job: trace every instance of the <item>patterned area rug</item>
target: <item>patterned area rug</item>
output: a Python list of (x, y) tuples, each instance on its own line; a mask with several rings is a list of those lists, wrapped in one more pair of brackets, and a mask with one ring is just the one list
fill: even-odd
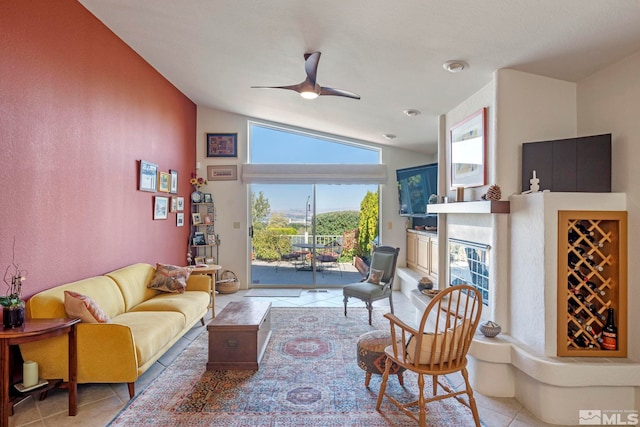
[[(195, 341), (150, 385), (127, 406), (112, 422), (111, 426), (281, 426), (285, 427), (312, 426), (415, 426), (416, 422), (398, 410), (385, 399), (380, 412), (375, 409), (381, 375), (373, 375), (369, 389), (364, 386), (365, 372), (356, 365), (356, 344), (358, 336), (371, 330), (388, 328), (388, 324), (379, 312), (374, 312), (374, 326), (368, 326), (367, 311), (363, 308), (350, 308), (346, 318), (340, 308), (272, 308), (272, 335), (258, 371), (205, 371), (208, 354), (208, 335), (206, 331)], [(428, 405), (427, 424), (431, 426), (461, 426), (474, 425), (470, 411), (452, 398)], [(401, 401), (415, 400), (417, 389), (415, 375), (405, 372), (405, 387), (400, 387), (396, 376), (390, 376), (387, 388)]]

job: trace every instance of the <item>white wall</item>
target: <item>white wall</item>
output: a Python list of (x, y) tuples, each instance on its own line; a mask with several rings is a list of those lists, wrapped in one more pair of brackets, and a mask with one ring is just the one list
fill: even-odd
[[(215, 229), (221, 238), (220, 254), (218, 262), (223, 268), (234, 271), (240, 280), (241, 288), (247, 289), (250, 278), (249, 244), (248, 235), (249, 220), (248, 203), (248, 185), (243, 184), (240, 178), (242, 164), (247, 162), (248, 156), (247, 148), (248, 134), (248, 117), (198, 106), (197, 124), (196, 159), (202, 165), (198, 172), (200, 176), (206, 176), (206, 165), (234, 164), (238, 166), (238, 180), (210, 182), (202, 191), (212, 193), (216, 209), (216, 218)], [(398, 199), (395, 173), (396, 169), (437, 162), (437, 154), (429, 155), (358, 141), (382, 149), (382, 162), (387, 165), (387, 183), (381, 186), (380, 195), (381, 244), (400, 247), (398, 266), (406, 266), (406, 237), (405, 232), (407, 219), (398, 215)], [(207, 133), (238, 133), (238, 158), (207, 158), (205, 150)], [(431, 139), (426, 134), (425, 140)]]
[[(493, 80), (446, 115), (447, 129), (483, 107), (487, 107), (486, 150), (486, 162), (487, 186), (465, 190), (465, 200), (479, 200), (492, 183), (500, 186), (503, 200), (520, 191), (521, 157), (521, 143), (557, 138), (572, 137), (577, 134), (576, 115), (576, 84), (507, 69), (495, 72)], [(449, 237), (472, 240), (491, 245), (490, 272), (490, 281), (495, 287), (489, 302), (488, 312), (482, 315), (498, 322), (506, 333), (515, 333), (511, 330), (512, 316), (517, 316), (517, 309), (509, 299), (513, 279), (510, 275), (512, 261), (509, 240), (509, 215), (487, 214), (485, 218), (473, 218), (469, 215), (448, 215), (447, 219)], [(447, 131), (446, 142), (438, 148), (446, 150), (448, 190), (450, 186), (450, 136)], [(469, 232), (469, 226), (479, 227), (475, 232)], [(446, 242), (444, 235), (440, 243)], [(453, 192), (449, 190), (449, 196), (453, 196)]]
[[(628, 305), (629, 309), (628, 324), (637, 326), (640, 322), (640, 312), (635, 308), (640, 300), (640, 263), (634, 262), (640, 255), (640, 246), (638, 228), (640, 224), (640, 176), (638, 172), (638, 162), (640, 158), (640, 119), (640, 78), (640, 51), (578, 83), (577, 89), (578, 109), (578, 130), (580, 135), (589, 135), (607, 133), (612, 133), (612, 191), (626, 193), (628, 214)], [(636, 358), (640, 357), (640, 336), (630, 327), (628, 352), (630, 357)]]

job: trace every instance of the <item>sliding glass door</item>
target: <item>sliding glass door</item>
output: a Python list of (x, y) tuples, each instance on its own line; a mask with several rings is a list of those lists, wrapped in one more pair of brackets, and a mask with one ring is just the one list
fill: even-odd
[(268, 285), (300, 287), (338, 286), (360, 280), (361, 276), (353, 265), (353, 257), (359, 252), (357, 239), (362, 201), (374, 193), (377, 201), (377, 185), (285, 185), (253, 184), (251, 188), (252, 220), (252, 246), (251, 271), (253, 288)]

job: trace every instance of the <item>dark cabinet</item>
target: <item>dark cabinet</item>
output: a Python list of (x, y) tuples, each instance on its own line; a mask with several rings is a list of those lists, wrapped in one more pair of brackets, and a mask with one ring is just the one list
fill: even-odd
[(526, 143), (522, 144), (522, 192), (530, 189), (530, 180), (535, 169), (537, 177), (540, 181), (540, 190), (550, 190), (554, 192), (611, 192), (611, 134), (598, 135), (558, 140)]

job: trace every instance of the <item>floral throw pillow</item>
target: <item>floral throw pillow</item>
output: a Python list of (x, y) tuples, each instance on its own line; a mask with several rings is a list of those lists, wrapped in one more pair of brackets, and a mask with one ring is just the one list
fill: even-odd
[(371, 269), (368, 277), (367, 282), (379, 285), (383, 276), (384, 272), (383, 270)]
[(82, 322), (89, 323), (110, 323), (110, 319), (106, 313), (101, 309), (93, 299), (88, 296), (72, 291), (64, 291), (64, 302), (65, 310), (70, 317), (75, 317), (80, 318)]
[(156, 272), (153, 278), (147, 287), (153, 289), (160, 291), (172, 293), (184, 293), (187, 285), (187, 281), (193, 269), (189, 267), (182, 267), (158, 263), (156, 266)]

